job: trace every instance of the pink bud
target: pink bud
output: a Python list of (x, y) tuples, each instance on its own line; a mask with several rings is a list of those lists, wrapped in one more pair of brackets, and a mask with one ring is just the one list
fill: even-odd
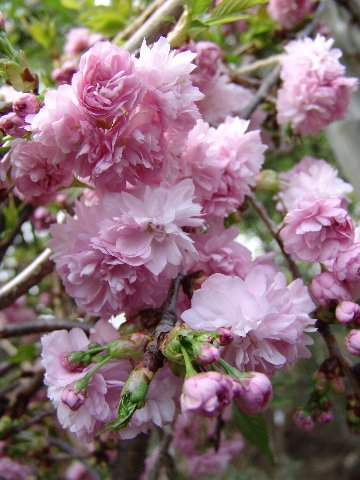
[(209, 417), (214, 417), (221, 413), (226, 406), (230, 404), (233, 398), (233, 382), (232, 378), (214, 371), (211, 371), (191, 376), (184, 381), (181, 398), (180, 399), (182, 413), (194, 413)]
[(5, 29), (5, 19), (4, 15), (0, 10), (0, 31), (4, 31)]
[(236, 385), (236, 391), (235, 396), (239, 407), (245, 414), (254, 415), (265, 409), (272, 399), (272, 386), (268, 377), (262, 373), (256, 372), (249, 372), (253, 376), (244, 378), (235, 383)]
[(345, 390), (345, 385), (344, 381), (342, 377), (335, 377), (330, 380), (330, 384), (331, 390), (335, 393), (339, 394), (344, 392)]
[(79, 409), (81, 406), (85, 404), (86, 399), (85, 392), (81, 391), (77, 392), (76, 389), (76, 385), (73, 383), (65, 387), (65, 388), (62, 393), (61, 399), (64, 404), (68, 406), (71, 410), (75, 411)]
[(353, 328), (345, 338), (345, 346), (350, 353), (357, 356), (360, 356), (360, 330), (354, 330)]
[(316, 415), (315, 420), (314, 418), (316, 424), (323, 424), (328, 423), (334, 419), (334, 415), (332, 410), (322, 411), (317, 417)]
[(0, 119), (0, 129), (5, 131), (6, 133), (15, 137), (23, 137), (27, 132), (25, 128), (22, 128), (26, 125), (24, 119), (13, 112), (3, 115)]
[(349, 301), (342, 301), (337, 307), (335, 312), (336, 318), (340, 323), (344, 323), (344, 324), (352, 322), (360, 318), (360, 306), (357, 304), (353, 302)]
[(79, 372), (83, 371), (84, 368), (81, 363), (77, 362), (70, 363), (69, 355), (66, 356), (64, 356), (62, 360), (62, 364), (68, 371), (73, 372)]
[(219, 337), (219, 341), (220, 345), (225, 346), (229, 345), (233, 340), (234, 339), (234, 335), (230, 330), (223, 327), (221, 327), (218, 329)]
[(17, 97), (13, 104), (13, 110), (17, 115), (21, 117), (25, 117), (26, 115), (31, 114), (37, 113), (39, 109), (39, 102), (34, 94), (30, 93), (25, 93)]
[(311, 432), (312, 431), (314, 427), (314, 423), (312, 417), (303, 410), (299, 409), (294, 413), (293, 418), (295, 425), (300, 429), (307, 432)]
[(215, 362), (219, 360), (220, 356), (219, 350), (215, 347), (211, 345), (205, 344), (206, 345), (201, 345), (200, 348), (201, 352), (196, 355), (195, 357), (196, 361), (197, 361), (205, 365)]

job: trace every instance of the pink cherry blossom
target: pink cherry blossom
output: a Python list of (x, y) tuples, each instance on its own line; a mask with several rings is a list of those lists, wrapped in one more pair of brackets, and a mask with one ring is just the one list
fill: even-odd
[(279, 124), (290, 123), (295, 133), (305, 134), (315, 134), (334, 121), (345, 117), (348, 107), (351, 94), (357, 87), (357, 79), (345, 77), (345, 68), (339, 61), (341, 50), (332, 48), (334, 40), (326, 38), (318, 34), (314, 40), (308, 37), (290, 42), (285, 48), (286, 54), (282, 55), (281, 63), (282, 67), (281, 76), (283, 83), (282, 88), (278, 91), (277, 106), (278, 113), (277, 118)]
[(284, 219), (285, 227), (281, 230), (280, 235), (284, 242), (284, 247), (287, 253), (291, 254), (293, 258), (309, 262), (315, 262), (331, 260), (335, 258), (340, 252), (347, 249), (353, 243), (355, 224), (345, 209), (341, 208), (341, 199), (336, 197), (320, 198), (309, 195), (302, 198), (296, 209), (290, 211)]
[(311, 291), (317, 302), (321, 305), (328, 308), (331, 304), (346, 300), (347, 301), (352, 301), (352, 296), (345, 282), (340, 282), (332, 272), (323, 272), (313, 278), (311, 285)]
[(194, 413), (211, 417), (216, 416), (222, 412), (226, 406), (230, 404), (233, 398), (234, 394), (233, 380), (228, 376), (223, 375), (218, 372), (212, 371), (202, 373), (186, 378), (183, 387), (182, 394), (180, 400), (182, 413)]
[(356, 303), (349, 301), (342, 301), (336, 308), (335, 315), (337, 320), (341, 323), (345, 324), (353, 322), (360, 319), (360, 306)]
[(288, 211), (296, 208), (303, 197), (309, 194), (323, 198), (333, 196), (340, 198), (342, 201), (342, 206), (346, 205), (349, 201), (348, 194), (353, 191), (353, 187), (338, 176), (338, 171), (332, 166), (324, 160), (315, 158), (308, 156), (304, 156), (293, 168), (286, 172), (282, 172), (279, 176), (280, 183), (282, 187), (278, 197), (280, 201), (278, 208), (284, 206)]
[(250, 372), (251, 376), (242, 379), (237, 382), (235, 397), (240, 410), (249, 415), (255, 415), (266, 408), (272, 399), (272, 386), (268, 377), (262, 373), (256, 372)]
[(24, 140), (19, 142), (11, 152), (12, 172), (11, 171), (12, 178), (17, 189), (25, 200), (35, 204), (42, 204), (52, 200), (59, 189), (69, 186), (73, 180), (71, 159), (60, 151), (55, 147), (48, 147), (38, 142)]
[(18, 115), (14, 112), (10, 112), (0, 117), (0, 130), (4, 131), (9, 135), (21, 138), (27, 133), (25, 125), (25, 121), (23, 117)]
[(352, 329), (345, 338), (345, 346), (348, 351), (352, 354), (356, 356), (360, 356), (360, 330), (358, 330)]
[(35, 95), (31, 93), (24, 93), (15, 99), (12, 107), (14, 112), (21, 117), (25, 117), (27, 115), (36, 113), (39, 109), (39, 102)]
[(85, 50), (86, 50), (103, 38), (101, 34), (97, 33), (93, 33), (86, 28), (73, 28), (67, 32), (66, 37), (66, 42), (64, 46), (64, 52), (66, 56), (70, 58), (75, 57), (80, 54)]
[(193, 295), (191, 308), (182, 314), (182, 319), (192, 328), (196, 330), (215, 330), (221, 327), (230, 328), (234, 336), (233, 342), (223, 350), (223, 357), (236, 364), (240, 370), (253, 370), (263, 372), (268, 375), (273, 374), (274, 370), (295, 362), (298, 357), (309, 357), (309, 351), (305, 347), (313, 342), (305, 333), (312, 330), (311, 326), (315, 322), (308, 315), (314, 308), (306, 288), (300, 280), (296, 280), (287, 286), (285, 276), (281, 273), (277, 273), (272, 279), (259, 269), (253, 268), (244, 280), (239, 277), (232, 277), (220, 274), (211, 275)]
[(267, 9), (270, 16), (280, 25), (285, 28), (290, 29), (294, 26), (298, 24), (304, 19), (305, 15), (312, 11), (313, 5), (313, 0), (270, 0)]
[(360, 243), (354, 243), (347, 249), (340, 253), (337, 257), (333, 267), (334, 272), (339, 281), (359, 282), (360, 278)]
[(79, 102), (89, 114), (98, 120), (111, 119), (124, 116), (134, 108), (138, 104), (141, 99), (141, 86), (139, 78), (135, 72), (134, 61), (129, 52), (109, 42), (98, 42), (80, 58), (79, 71), (72, 77), (72, 86)]
[(51, 72), (51, 79), (59, 85), (64, 84), (71, 84), (72, 78), (74, 74), (78, 71), (78, 62), (71, 60), (67, 60), (58, 67)]

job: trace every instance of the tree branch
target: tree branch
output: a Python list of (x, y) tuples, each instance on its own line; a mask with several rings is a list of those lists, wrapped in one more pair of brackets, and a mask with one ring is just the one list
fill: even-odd
[(184, 3), (183, 0), (166, 0), (166, 2), (157, 9), (133, 34), (123, 45), (124, 48), (131, 52), (137, 49), (145, 38), (149, 42), (154, 41), (159, 33), (164, 30), (163, 28), (168, 22), (164, 23), (164, 19), (171, 17), (176, 21), (180, 16), (182, 12)]
[(54, 266), (53, 262), (50, 259), (51, 251), (48, 247), (27, 267), (15, 277), (6, 284), (0, 288), (0, 310), (8, 306), (25, 293), (32, 287), (38, 283), (53, 270)]
[[(171, 442), (173, 438), (173, 431), (169, 428), (164, 428), (162, 435), (161, 441), (157, 453), (156, 458), (145, 480), (156, 480), (159, 478), (161, 469), (164, 465), (165, 461), (165, 458), (169, 455), (168, 450)], [(171, 477), (171, 480), (174, 480), (174, 477)]]
[(4, 440), (23, 431), (36, 424), (40, 422), (45, 417), (54, 415), (55, 411), (53, 410), (42, 410), (42, 411), (36, 414), (32, 417), (22, 423), (13, 426), (8, 430), (7, 430), (5, 434), (1, 436), (1, 440)]
[(30, 334), (50, 332), (63, 329), (68, 330), (78, 327), (88, 333), (92, 327), (92, 325), (78, 321), (69, 321), (50, 318), (42, 318), (36, 320), (10, 324), (6, 324), (0, 327), (0, 338), (4, 338), (15, 337)]
[(258, 201), (254, 193), (252, 191), (247, 197), (250, 203), (254, 209), (258, 214), (264, 222), (272, 236), (277, 243), (284, 257), (287, 262), (289, 269), (294, 279), (302, 277), (297, 266), (295, 262), (289, 254), (285, 251), (283, 242), (281, 238), (278, 233), (277, 228), (265, 209), (261, 202)]

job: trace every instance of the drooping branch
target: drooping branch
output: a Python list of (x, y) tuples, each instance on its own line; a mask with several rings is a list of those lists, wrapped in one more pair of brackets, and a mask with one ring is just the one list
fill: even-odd
[(31, 334), (50, 332), (63, 329), (68, 330), (75, 328), (80, 328), (86, 332), (90, 332), (92, 325), (78, 321), (69, 321), (50, 318), (43, 318), (32, 321), (29, 321), (11, 324), (11, 323), (0, 326), (0, 338), (8, 338)]
[(7, 307), (23, 294), (27, 293), (30, 288), (36, 285), (46, 276), (53, 271), (54, 265), (50, 259), (51, 251), (48, 247), (27, 267), (15, 277), (2, 287), (0, 289), (0, 309)]
[(301, 278), (300, 272), (295, 262), (289, 254), (285, 250), (283, 242), (279, 235), (278, 230), (276, 226), (268, 214), (266, 210), (260, 201), (259, 202), (254, 193), (253, 192), (248, 195), (248, 199), (251, 205), (261, 218), (267, 227), (272, 236), (277, 243), (284, 257), (287, 262), (289, 269), (294, 279)]
[(166, 24), (165, 20), (170, 17), (176, 21), (180, 16), (182, 12), (184, 2), (181, 0), (168, 0), (158, 8), (132, 35), (123, 45), (124, 48), (131, 52), (137, 49), (145, 38), (149, 42), (154, 41), (160, 33), (165, 33), (163, 28)]

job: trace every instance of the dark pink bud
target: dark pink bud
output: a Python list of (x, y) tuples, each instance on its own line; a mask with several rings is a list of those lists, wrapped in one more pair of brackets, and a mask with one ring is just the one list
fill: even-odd
[(312, 431), (314, 427), (314, 423), (312, 417), (302, 409), (299, 409), (294, 413), (293, 418), (295, 425), (300, 429), (307, 432), (311, 432)]
[(61, 84), (70, 84), (73, 76), (78, 70), (78, 66), (76, 62), (72, 60), (68, 60), (63, 63), (60, 67), (53, 70), (51, 74), (51, 77), (53, 81), (60, 85)]
[(25, 123), (24, 119), (13, 112), (3, 115), (0, 119), (0, 129), (5, 131), (8, 134), (15, 137), (23, 137), (27, 132), (24, 127)]
[(0, 14), (0, 31), (4, 31), (5, 29), (5, 18), (3, 13), (1, 11)]
[(62, 360), (62, 364), (68, 371), (73, 372), (79, 372), (83, 371), (84, 367), (81, 363), (77, 362), (72, 362), (71, 364), (70, 360), (71, 360), (69, 355), (65, 356), (64, 356)]
[(360, 317), (360, 306), (356, 303), (349, 301), (342, 301), (337, 307), (335, 312), (336, 318), (339, 322), (344, 324), (352, 322), (358, 320)]
[(249, 372), (253, 376), (244, 378), (234, 383), (236, 384), (235, 396), (240, 410), (249, 415), (254, 415), (265, 409), (272, 399), (272, 386), (268, 377), (262, 373), (256, 372)]
[(228, 345), (232, 342), (234, 338), (234, 334), (228, 329), (222, 327), (218, 329), (219, 337), (219, 341), (220, 345), (224, 346)]
[(354, 330), (353, 328), (345, 338), (345, 346), (350, 353), (357, 356), (360, 356), (360, 330)]
[(332, 410), (322, 411), (317, 417), (316, 415), (315, 420), (314, 418), (316, 424), (323, 424), (328, 423), (334, 419), (334, 415)]
[(76, 390), (76, 385), (77, 384), (73, 383), (65, 387), (65, 388), (62, 393), (61, 399), (64, 404), (68, 406), (71, 410), (75, 411), (79, 409), (81, 406), (85, 404), (86, 398), (85, 392), (80, 390), (78, 393)]
[(13, 104), (13, 110), (17, 115), (21, 117), (25, 117), (26, 115), (31, 114), (37, 113), (39, 109), (39, 102), (34, 94), (30, 93), (24, 93), (15, 100)]
[(206, 344), (204, 345), (200, 345), (199, 349), (199, 353), (197, 353), (195, 357), (196, 361), (197, 361), (205, 365), (215, 362), (220, 359), (220, 355), (219, 350), (215, 347), (211, 345)]

